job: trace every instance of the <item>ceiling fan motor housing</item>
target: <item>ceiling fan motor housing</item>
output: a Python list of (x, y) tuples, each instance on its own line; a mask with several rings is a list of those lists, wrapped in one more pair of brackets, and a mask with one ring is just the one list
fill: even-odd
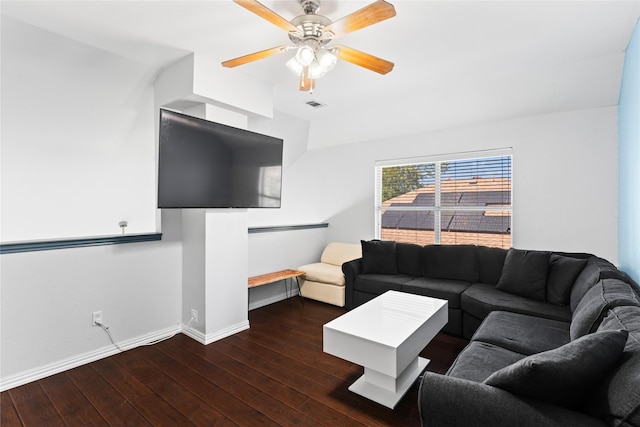
[(315, 14), (318, 9), (319, 9), (320, 5), (319, 1), (315, 0), (299, 0), (301, 6), (305, 14)]
[(321, 15), (308, 14), (295, 17), (290, 23), (299, 29), (301, 33), (293, 32), (289, 32), (289, 37), (292, 42), (297, 45), (304, 41), (310, 40), (315, 40), (321, 46), (329, 42), (332, 37), (331, 33), (326, 33), (322, 30), (333, 22), (330, 19)]

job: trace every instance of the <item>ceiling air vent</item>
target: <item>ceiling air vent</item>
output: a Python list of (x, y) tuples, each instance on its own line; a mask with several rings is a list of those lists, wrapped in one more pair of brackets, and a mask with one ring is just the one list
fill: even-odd
[(309, 100), (311, 101), (306, 102), (306, 104), (314, 108), (321, 108), (326, 106), (326, 104), (323, 104), (318, 102), (314, 100)]

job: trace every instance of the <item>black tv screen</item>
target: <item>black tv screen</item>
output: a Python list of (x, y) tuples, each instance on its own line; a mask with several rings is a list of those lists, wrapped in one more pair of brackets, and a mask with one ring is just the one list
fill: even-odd
[(279, 208), (281, 203), (282, 162), (283, 140), (167, 110), (160, 109), (158, 176), (158, 208)]

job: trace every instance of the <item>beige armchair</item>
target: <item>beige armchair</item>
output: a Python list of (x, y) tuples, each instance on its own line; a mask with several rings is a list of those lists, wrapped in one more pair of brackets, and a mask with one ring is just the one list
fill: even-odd
[(297, 269), (305, 272), (305, 275), (300, 278), (300, 287), (302, 296), (308, 298), (324, 302), (342, 307), (345, 305), (345, 280), (341, 267), (344, 262), (350, 261), (361, 257), (361, 243), (356, 244), (337, 242), (332, 242), (327, 245), (323, 252), (319, 263), (314, 263), (301, 266)]

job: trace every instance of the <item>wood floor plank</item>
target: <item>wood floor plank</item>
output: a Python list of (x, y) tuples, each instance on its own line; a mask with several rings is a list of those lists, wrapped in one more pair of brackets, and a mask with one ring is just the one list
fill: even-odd
[(22, 426), (22, 424), (8, 392), (0, 393), (0, 425), (6, 427)]
[(65, 426), (64, 421), (47, 395), (43, 390), (40, 382), (33, 382), (9, 391), (16, 410), (23, 424), (27, 426)]
[(163, 352), (154, 347), (148, 346), (140, 349), (148, 362), (152, 363), (159, 369), (196, 395), (201, 396), (210, 392), (219, 387), (187, 366), (168, 356)]
[(42, 387), (55, 407), (66, 423), (72, 425), (95, 426), (108, 426), (107, 422), (93, 406), (81, 391), (67, 375), (66, 372), (43, 379), (40, 383)]
[(299, 410), (295, 409), (284, 403), (266, 394), (253, 400), (250, 405), (257, 410), (271, 419), (275, 421), (280, 425), (286, 426), (315, 427), (318, 425), (316, 421), (307, 414)]
[[(380, 424), (380, 418), (385, 419), (387, 408), (381, 411), (377, 408), (373, 408), (374, 415), (353, 409), (362, 403), (369, 404), (367, 400), (348, 391), (348, 386), (360, 376), (363, 372), (353, 372), (346, 377), (338, 378), (322, 372), (315, 371), (312, 366), (304, 364), (273, 351), (273, 349), (263, 348), (259, 353), (267, 362), (262, 361), (260, 356), (236, 353), (236, 357), (260, 369), (264, 375), (269, 375), (307, 395), (321, 403), (337, 411), (348, 414), (359, 422), (369, 425), (387, 425), (384, 422)], [(351, 363), (335, 358), (336, 370), (340, 370), (339, 366), (343, 365), (349, 368), (353, 367)], [(271, 353), (277, 354), (274, 358)]]
[(135, 349), (137, 350), (123, 353), (114, 358), (123, 368), (129, 371), (167, 403), (189, 419), (192, 422), (197, 425), (208, 425), (221, 423), (225, 417), (213, 407), (207, 404), (196, 395), (175, 381), (155, 365), (148, 362), (145, 356), (148, 351), (145, 349)]
[[(349, 391), (348, 387), (364, 372), (360, 366), (322, 352), (322, 325), (344, 313), (346, 309), (315, 301), (292, 298), (248, 312), (251, 328), (205, 346), (182, 334), (149, 347), (140, 347), (1, 393), (2, 426), (108, 425), (113, 426), (183, 426), (370, 426), (374, 427), (405, 426), (421, 426), (417, 405), (418, 385), (414, 384), (396, 407), (392, 410)], [(431, 361), (426, 369), (444, 374), (467, 341), (439, 334), (420, 354)]]
[[(260, 394), (259, 390), (226, 371), (218, 365), (216, 360), (209, 361), (204, 358), (205, 347), (183, 335), (182, 336), (163, 343), (159, 348), (200, 374), (211, 378), (215, 378), (219, 388), (223, 388), (230, 394), (235, 396), (239, 399), (246, 402), (250, 401)], [(183, 351), (186, 349), (190, 350), (187, 352)]]
[(358, 427), (367, 426), (367, 425), (348, 414), (337, 410), (326, 405), (314, 399), (308, 399), (299, 409), (305, 413), (316, 422), (316, 425), (325, 426), (347, 426)]
[(117, 355), (112, 357), (98, 361), (94, 365), (96, 369), (121, 395), (131, 403), (134, 408), (148, 420), (151, 424), (158, 425), (165, 423), (178, 426), (190, 426), (195, 425), (184, 415), (179, 412), (160, 397), (147, 386), (139, 380), (134, 375), (117, 363), (116, 358), (123, 355)]
[(112, 357), (100, 360), (92, 364), (93, 367), (119, 394), (130, 402), (150, 396), (155, 395), (150, 389), (127, 370), (122, 368), (116, 361), (114, 356)]
[(221, 342), (213, 349), (217, 353), (215, 356), (220, 366), (226, 370), (247, 383), (252, 385), (261, 392), (285, 402), (292, 408), (296, 408), (309, 398), (304, 395), (263, 373), (235, 358), (235, 348), (226, 342)]
[(260, 426), (278, 426), (279, 424), (264, 414), (250, 406), (245, 402), (228, 393), (221, 388), (219, 388), (202, 397), (205, 401), (219, 409), (223, 414), (234, 422), (239, 426), (247, 427)]
[(67, 374), (76, 385), (82, 392), (88, 400), (111, 426), (146, 426), (151, 425), (121, 394), (94, 369), (93, 364), (89, 364), (67, 371)]

